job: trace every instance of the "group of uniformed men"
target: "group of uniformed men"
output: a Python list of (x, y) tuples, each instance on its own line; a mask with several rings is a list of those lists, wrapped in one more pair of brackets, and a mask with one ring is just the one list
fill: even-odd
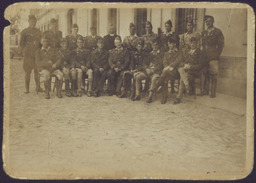
[[(136, 24), (130, 23), (129, 27), (130, 35), (125, 37), (122, 43), (121, 37), (116, 34), (116, 29), (113, 24), (108, 27), (108, 35), (103, 37), (98, 36), (95, 27), (90, 28), (91, 35), (84, 37), (78, 34), (79, 29), (77, 24), (72, 25), (71, 33), (63, 39), (62, 32), (58, 30), (56, 18), (50, 21), (50, 29), (42, 33), (36, 27), (36, 17), (33, 15), (29, 15), (29, 27), (25, 29), (21, 32), (20, 48), (22, 49), (24, 58), (23, 67), (25, 71), (25, 93), (29, 93), (30, 77), (31, 72), (34, 68), (34, 73), (37, 92), (45, 91), (45, 96), (46, 100), (50, 98), (51, 81), (51, 77), (56, 77), (55, 84), (57, 97), (62, 98), (62, 89), (63, 81), (65, 81), (65, 95), (69, 97), (78, 97), (83, 95), (85, 86), (85, 78), (88, 78), (87, 85), (87, 93), (88, 97), (94, 96), (97, 97), (102, 94), (104, 85), (107, 79), (107, 93), (109, 96), (116, 95), (121, 98), (128, 97), (133, 101), (140, 100), (142, 88), (142, 80), (145, 80), (144, 91), (148, 92), (147, 104), (152, 102), (154, 93), (158, 92), (162, 92), (162, 104), (166, 104), (168, 93), (168, 82), (171, 81), (171, 93), (175, 93), (174, 85), (176, 80), (178, 80), (178, 92), (174, 104), (180, 103), (182, 96), (185, 92), (189, 95), (195, 95), (195, 91), (194, 78), (200, 78), (200, 96), (208, 95), (212, 98), (216, 97), (216, 92), (219, 58), (224, 46), (224, 38), (220, 29), (214, 27), (214, 18), (210, 15), (205, 16), (206, 29), (200, 34), (194, 31), (194, 25), (192, 20), (187, 20), (186, 25), (186, 33), (179, 35), (172, 31), (172, 23), (169, 19), (165, 24), (165, 32), (160, 31), (156, 35), (152, 30), (152, 24), (148, 20), (145, 25), (146, 34), (141, 37), (136, 36)], [(40, 86), (40, 82), (44, 82), (44, 91)]]

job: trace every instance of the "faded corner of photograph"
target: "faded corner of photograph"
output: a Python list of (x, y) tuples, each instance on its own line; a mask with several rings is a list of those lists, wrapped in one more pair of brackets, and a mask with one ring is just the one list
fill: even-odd
[(188, 8), (150, 7), (122, 8), (118, 7), (108, 8), (104, 4), (99, 8), (70, 7), (64, 8), (22, 8), (11, 16), (10, 39), (10, 107), (8, 125), (8, 156), (7, 163), (9, 169), (19, 178), (41, 179), (108, 178), (140, 178), (186, 179), (187, 174), (192, 179), (231, 179), (244, 177), (248, 169), (248, 149), (247, 138), (248, 122), (246, 118), (248, 56), (247, 52), (248, 16), (246, 8)]

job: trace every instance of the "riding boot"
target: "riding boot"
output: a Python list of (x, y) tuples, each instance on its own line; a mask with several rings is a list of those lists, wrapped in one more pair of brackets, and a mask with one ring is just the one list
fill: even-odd
[(71, 97), (70, 88), (69, 83), (70, 81), (66, 79), (65, 82), (65, 93), (66, 91), (65, 95), (69, 97)]
[(175, 80), (171, 80), (171, 93), (174, 94), (175, 92), (174, 86), (175, 84)]
[(212, 79), (211, 86), (212, 86), (211, 89), (211, 93), (210, 98), (215, 98), (216, 96), (217, 80), (218, 79)]
[(57, 86), (56, 87), (57, 91), (57, 95), (55, 95), (59, 98), (62, 98), (61, 89), (62, 91), (62, 80), (57, 79), (56, 82)]
[(71, 82), (71, 95), (75, 97), (78, 97), (78, 95), (76, 91), (76, 85), (77, 81), (72, 79)]
[(50, 87), (50, 81), (46, 81), (44, 82), (45, 90), (45, 99), (50, 99), (50, 93), (49, 95)]
[(26, 94), (29, 93), (30, 77), (29, 75), (29, 78), (26, 74), (25, 79), (25, 87), (26, 91), (25, 92)]
[(161, 104), (165, 104), (167, 102), (168, 92), (168, 83), (164, 83), (162, 86), (162, 92), (163, 96), (162, 94), (162, 99)]

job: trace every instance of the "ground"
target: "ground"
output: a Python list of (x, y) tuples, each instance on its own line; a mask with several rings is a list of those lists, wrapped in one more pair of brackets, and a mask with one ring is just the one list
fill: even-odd
[[(58, 99), (52, 91), (50, 100), (44, 99), (43, 93), (36, 94), (34, 80), (31, 78), (31, 93), (24, 95), (24, 73), (22, 69), (22, 60), (11, 60), (10, 100), (9, 113), (10, 120), (5, 122), (6, 134), (5, 159), (7, 172), (12, 176), (22, 178), (26, 177), (35, 178), (94, 178), (122, 178), (126, 177), (135, 178), (195, 178), (200, 176), (208, 179), (225, 177), (233, 178), (245, 171), (246, 138), (245, 99), (237, 99), (241, 104), (239, 109), (231, 109), (237, 104), (233, 100), (228, 103), (223, 95), (217, 94), (217, 99), (211, 99), (207, 97), (200, 98), (186, 97), (180, 105), (172, 105), (174, 97), (170, 97), (166, 105), (161, 105), (159, 95), (152, 104), (146, 104), (145, 100), (133, 102), (127, 99), (120, 99), (115, 96), (104, 96), (97, 98), (84, 96), (80, 98), (68, 98)], [(224, 108), (219, 108), (216, 101), (223, 101)], [(230, 106), (230, 110), (224, 110), (225, 106)]]

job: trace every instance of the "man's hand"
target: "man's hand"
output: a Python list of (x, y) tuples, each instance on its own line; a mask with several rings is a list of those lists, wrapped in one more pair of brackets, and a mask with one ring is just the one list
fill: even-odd
[(103, 68), (99, 68), (99, 71), (102, 72), (105, 70)]
[(114, 68), (115, 72), (118, 72), (119, 70), (119, 68)]
[(173, 71), (175, 69), (173, 67), (169, 67), (169, 71)]
[(85, 66), (81, 66), (81, 69), (84, 71), (86, 71), (87, 68)]
[(183, 68), (186, 70), (186, 69), (190, 69), (191, 65), (190, 67), (190, 64), (185, 64)]

